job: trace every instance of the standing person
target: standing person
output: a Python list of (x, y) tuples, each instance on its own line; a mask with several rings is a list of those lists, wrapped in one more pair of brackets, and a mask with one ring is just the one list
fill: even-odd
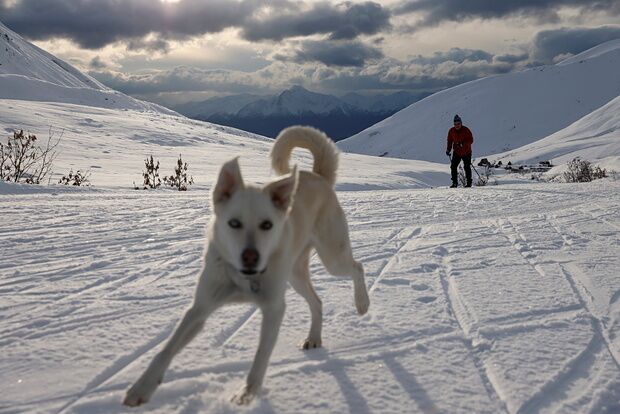
[(472, 187), (472, 177), (471, 166), (472, 150), (473, 136), (469, 128), (463, 125), (460, 116), (455, 114), (454, 121), (454, 126), (449, 130), (447, 140), (447, 147), (446, 154), (450, 157), (452, 149), (454, 149), (454, 153), (451, 159), (451, 173), (452, 183), (451, 188), (457, 187), (458, 181), (458, 173), (457, 169), (462, 159), (463, 160), (467, 183), (466, 182), (466, 187)]

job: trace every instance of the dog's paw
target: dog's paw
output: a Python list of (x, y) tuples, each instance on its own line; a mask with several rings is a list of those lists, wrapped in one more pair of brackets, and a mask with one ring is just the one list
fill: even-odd
[(157, 387), (161, 382), (161, 380), (151, 380), (143, 377), (138, 380), (127, 392), (125, 397), (123, 401), (123, 404), (130, 407), (136, 407), (147, 403)]
[(322, 346), (322, 342), (320, 338), (318, 340), (309, 338), (307, 338), (300, 343), (300, 348), (304, 350), (308, 350), (312, 349), (319, 348)]
[(365, 285), (363, 289), (356, 289), (355, 294), (355, 304), (358, 314), (362, 315), (366, 314), (369, 308), (370, 302), (367, 291), (366, 292)]
[(254, 386), (245, 385), (231, 398), (231, 402), (238, 405), (247, 405), (251, 403), (258, 394), (259, 388)]

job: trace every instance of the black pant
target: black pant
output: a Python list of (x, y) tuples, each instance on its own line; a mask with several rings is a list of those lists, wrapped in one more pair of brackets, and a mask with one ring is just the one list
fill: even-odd
[(451, 173), (452, 183), (457, 185), (458, 181), (458, 167), (462, 159), (464, 166), (466, 176), (467, 184), (471, 186), (472, 180), (471, 161), (472, 155), (470, 154), (462, 156), (458, 156), (457, 154), (453, 154), (451, 162)]

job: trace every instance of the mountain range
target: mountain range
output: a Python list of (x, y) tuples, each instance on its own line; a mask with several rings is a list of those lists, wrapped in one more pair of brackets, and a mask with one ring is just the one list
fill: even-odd
[(402, 91), (390, 94), (365, 95), (350, 93), (341, 97), (309, 91), (301, 86), (294, 86), (278, 94), (267, 96), (244, 94), (213, 98), (200, 102), (191, 102), (173, 107), (176, 111), (192, 118), (234, 127), (273, 138), (285, 127), (298, 124), (309, 125), (322, 129), (335, 141), (348, 137), (386, 118), (427, 95), (423, 94), (418, 95)]

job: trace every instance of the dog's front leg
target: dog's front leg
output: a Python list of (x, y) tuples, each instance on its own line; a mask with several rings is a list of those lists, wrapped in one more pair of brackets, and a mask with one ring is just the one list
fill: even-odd
[(283, 297), (278, 303), (266, 305), (261, 308), (263, 314), (259, 344), (253, 363), (247, 378), (246, 384), (237, 394), (233, 396), (232, 401), (240, 405), (245, 405), (251, 402), (254, 397), (258, 394), (264, 378), (271, 354), (276, 343), (279, 331), (285, 310), (285, 305)]
[(207, 317), (227, 301), (232, 293), (232, 289), (226, 286), (203, 286), (199, 283), (195, 299), (191, 308), (187, 310), (182, 320), (164, 347), (154, 358), (144, 373), (127, 392), (123, 404), (130, 406), (138, 406), (148, 402), (152, 394), (161, 383), (165, 372), (175, 355), (189, 343), (201, 330)]

